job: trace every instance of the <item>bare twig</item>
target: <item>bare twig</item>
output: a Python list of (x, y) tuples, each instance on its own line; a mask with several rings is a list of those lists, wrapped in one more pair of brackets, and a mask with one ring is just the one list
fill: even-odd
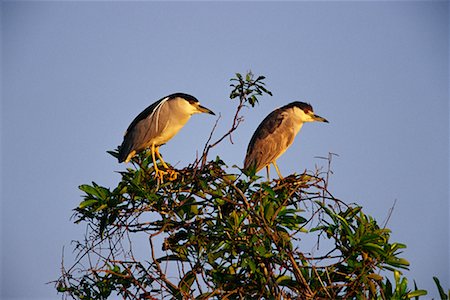
[(239, 126), (239, 124), (243, 121), (243, 117), (239, 115), (239, 114), (244, 105), (246, 99), (245, 96), (241, 96), (243, 97), (240, 97), (240, 101), (235, 113), (233, 120), (233, 122), (231, 128), (224, 134), (221, 137), (211, 144), (209, 144), (210, 141), (213, 133), (215, 130), (218, 122), (220, 118), (220, 115), (216, 122), (205, 145), (202, 156), (202, 167), (205, 165), (210, 148), (211, 149), (223, 141), (226, 137), (230, 137), (230, 141), (233, 145), (233, 143), (231, 135)]
[(151, 254), (152, 260), (156, 267), (156, 270), (159, 276), (159, 277), (166, 285), (167, 286), (163, 285), (161, 286), (167, 289), (169, 285), (171, 289), (179, 291), (181, 294), (181, 290), (179, 290), (178, 286), (174, 285), (172, 282), (167, 279), (165, 274), (162, 270), (158, 261), (155, 255), (153, 241), (152, 242), (152, 237), (149, 237), (149, 241), (151, 250)]
[(397, 202), (397, 199), (395, 199), (393, 204), (390, 208), (388, 212), (388, 215), (382, 227), (382, 228), (386, 228), (387, 225), (393, 213), (395, 206)]

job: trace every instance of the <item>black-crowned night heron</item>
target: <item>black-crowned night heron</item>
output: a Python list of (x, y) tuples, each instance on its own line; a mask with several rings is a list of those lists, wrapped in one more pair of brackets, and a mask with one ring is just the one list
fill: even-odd
[(268, 180), (269, 174), (270, 164), (273, 164), (279, 177), (283, 178), (277, 166), (276, 161), (288, 148), (293, 142), (295, 137), (302, 127), (305, 122), (328, 122), (326, 119), (314, 114), (312, 106), (310, 104), (302, 102), (293, 102), (271, 112), (260, 124), (253, 135), (247, 149), (246, 157), (244, 163), (244, 170), (255, 168), (256, 172), (266, 167)]
[(200, 113), (208, 113), (214, 115), (212, 111), (200, 105), (200, 102), (193, 96), (182, 93), (175, 93), (161, 99), (149, 106), (136, 117), (129, 126), (125, 133), (123, 142), (119, 149), (119, 154), (118, 158), (119, 162), (128, 162), (138, 153), (150, 148), (156, 176), (162, 180), (163, 176), (166, 172), (159, 170), (156, 162), (155, 153), (166, 169), (169, 169), (159, 153), (159, 147), (174, 137), (190, 118), (193, 114)]

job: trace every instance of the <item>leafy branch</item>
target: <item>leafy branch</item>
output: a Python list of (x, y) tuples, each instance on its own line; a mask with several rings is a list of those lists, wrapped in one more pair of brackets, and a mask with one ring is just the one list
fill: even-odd
[(253, 72), (249, 71), (244, 77), (239, 73), (235, 73), (236, 77), (229, 80), (233, 83), (229, 84), (233, 89), (230, 94), (230, 99), (233, 100), (237, 98), (239, 102), (234, 115), (231, 128), (218, 139), (210, 144), (212, 137), (218, 123), (216, 122), (205, 145), (202, 156), (202, 167), (206, 162), (208, 153), (210, 149), (222, 142), (225, 138), (229, 137), (231, 143), (233, 144), (232, 135), (231, 135), (239, 126), (244, 119), (240, 113), (242, 109), (247, 103), (254, 107), (259, 102), (258, 97), (267, 94), (272, 96), (272, 93), (265, 87), (265, 83), (262, 81), (266, 78), (263, 76), (259, 76), (255, 79)]

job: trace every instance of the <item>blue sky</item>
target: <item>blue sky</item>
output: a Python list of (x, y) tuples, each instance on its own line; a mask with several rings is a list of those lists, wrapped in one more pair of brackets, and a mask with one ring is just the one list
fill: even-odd
[[(310, 102), (318, 114), (328, 119), (331, 124), (306, 124), (292, 146), (278, 161), (281, 173), (288, 174), (325, 165), (317, 156), (326, 156), (329, 151), (340, 155), (334, 159), (330, 188), (337, 198), (362, 205), (366, 212), (383, 222), (395, 200), (396, 205), (388, 225), (393, 231), (391, 239), (408, 245), (403, 256), (411, 262), (411, 270), (405, 275), (436, 296), (431, 276), (439, 276), (446, 287), (450, 286), (449, 268), (449, 2), (219, 2), (19, 2), (1, 2), (2, 66), (1, 136), (1, 298), (58, 299), (55, 291), (45, 283), (58, 277), (63, 246), (67, 261), (71, 256), (71, 240), (83, 238), (84, 227), (71, 224), (70, 215), (81, 199), (78, 184), (93, 182), (113, 187), (120, 178), (113, 172), (124, 168), (105, 152), (120, 144), (125, 130), (133, 118), (143, 109), (165, 95), (180, 91), (194, 95), (207, 107), (222, 115), (217, 133), (226, 130), (234, 111), (234, 103), (229, 101), (229, 79), (236, 72), (252, 71), (267, 76), (266, 84), (275, 96), (261, 98), (261, 105), (245, 112), (245, 121), (233, 137), (235, 143), (220, 146), (210, 155), (220, 155), (228, 165), (242, 165), (249, 139), (261, 120), (273, 109), (296, 100)], [(166, 160), (181, 168), (192, 161), (201, 150), (216, 119), (208, 114), (193, 117), (174, 139), (160, 149)]]

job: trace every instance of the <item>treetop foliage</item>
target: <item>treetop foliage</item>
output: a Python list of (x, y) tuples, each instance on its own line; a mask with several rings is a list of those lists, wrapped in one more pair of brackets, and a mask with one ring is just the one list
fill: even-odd
[[(105, 299), (118, 296), (124, 299), (408, 299), (425, 295), (427, 291), (410, 288), (400, 270), (408, 268), (409, 262), (400, 256), (406, 245), (390, 241), (390, 230), (365, 213), (359, 205), (346, 203), (333, 196), (327, 186), (331, 169), (289, 175), (285, 178), (268, 181), (249, 171), (245, 174), (237, 167), (231, 168), (219, 157), (210, 159), (207, 152), (233, 133), (242, 121), (241, 110), (246, 105), (255, 106), (261, 96), (272, 93), (265, 87), (263, 76), (255, 76), (250, 72), (245, 75), (237, 74), (231, 81), (232, 91), (229, 98), (239, 100), (230, 130), (212, 143), (213, 130), (200, 158), (185, 168), (179, 169), (177, 178), (160, 182), (155, 178), (151, 156), (144, 152), (132, 159), (132, 166), (120, 172), (121, 180), (113, 189), (93, 183), (79, 186), (84, 198), (75, 211), (75, 223), (86, 224), (86, 238), (75, 243), (76, 261), (70, 268), (63, 264), (61, 277), (56, 283), (57, 289), (65, 298), (82, 299)], [(137, 240), (148, 241), (145, 258), (138, 257), (133, 246)], [(393, 282), (388, 279), (388, 273), (393, 274)], [(117, 156), (117, 151), (111, 151), (110, 155)]]

